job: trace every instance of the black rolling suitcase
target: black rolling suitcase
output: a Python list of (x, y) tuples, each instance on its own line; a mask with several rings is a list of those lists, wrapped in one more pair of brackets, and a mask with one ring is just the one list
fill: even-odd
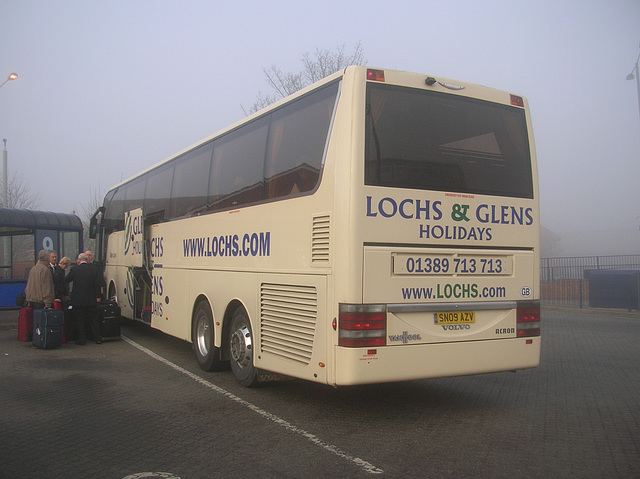
[(41, 309), (33, 311), (33, 345), (42, 349), (50, 349), (62, 346), (63, 340), (64, 315), (62, 311), (53, 309)]
[(121, 312), (120, 308), (114, 300), (106, 300), (99, 303), (98, 307), (97, 318), (101, 333), (102, 339), (104, 341), (121, 339), (120, 323), (121, 321)]

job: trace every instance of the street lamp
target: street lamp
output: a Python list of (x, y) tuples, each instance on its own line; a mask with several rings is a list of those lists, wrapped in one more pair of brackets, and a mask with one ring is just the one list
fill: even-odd
[[(7, 203), (8, 189), (7, 182), (8, 180), (7, 175), (8, 163), (6, 146), (7, 140), (3, 138), (4, 146), (3, 150), (2, 179), (2, 206), (7, 209)], [(10, 81), (14, 80), (18, 78), (18, 74), (13, 71), (1, 85), (0, 83), (0, 88)]]
[(4, 86), (8, 81), (14, 80), (18, 78), (18, 74), (16, 73), (10, 73), (7, 79), (1, 84), (0, 83), (0, 87)]
[[(640, 61), (640, 54), (639, 54), (635, 64), (634, 67), (631, 72), (627, 75), (626, 80), (631, 80), (636, 79), (638, 99), (639, 112), (640, 114), (640, 70), (639, 72), (640, 66), (639, 67)], [(635, 71), (635, 75), (634, 77), (634, 73)]]
[[(6, 145), (7, 140), (3, 139), (4, 144), (3, 155), (3, 174), (2, 179), (3, 187), (2, 185), (3, 193), (2, 197), (3, 197), (2, 205), (5, 209), (7, 206), (7, 180), (7, 163), (8, 165)], [(0, 83), (0, 88), (10, 81), (14, 80), (18, 78), (18, 73), (13, 72), (8, 75), (6, 80), (1, 84)]]
[(2, 180), (2, 207), (7, 209), (8, 199), (8, 187), (7, 183), (8, 179), (8, 161), (6, 145), (7, 143), (7, 139), (3, 139), (4, 144), (3, 153), (3, 161), (2, 168), (3, 166), (2, 175), (3, 173)]

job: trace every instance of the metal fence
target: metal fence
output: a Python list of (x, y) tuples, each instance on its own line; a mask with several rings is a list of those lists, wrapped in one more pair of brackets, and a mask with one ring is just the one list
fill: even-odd
[(541, 299), (543, 303), (579, 307), (589, 307), (589, 282), (586, 271), (595, 270), (640, 270), (640, 255), (618, 255), (613, 256), (566, 257), (550, 258), (542, 258), (540, 267), (541, 283)]

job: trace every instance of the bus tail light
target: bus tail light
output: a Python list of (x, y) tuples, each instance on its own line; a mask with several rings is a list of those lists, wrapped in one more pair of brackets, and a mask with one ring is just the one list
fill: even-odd
[(377, 81), (384, 82), (385, 80), (385, 75), (384, 70), (371, 69), (367, 69), (367, 80), (372, 81)]
[(510, 97), (511, 101), (511, 105), (520, 107), (524, 107), (524, 100), (522, 97), (515, 95), (511, 94)]
[(369, 347), (382, 346), (386, 345), (386, 333), (387, 329), (386, 312), (386, 305), (341, 304), (339, 310), (338, 335), (338, 345), (348, 347)]
[(536, 301), (529, 302), (518, 302), (517, 307), (517, 337), (531, 337), (540, 336), (540, 303)]

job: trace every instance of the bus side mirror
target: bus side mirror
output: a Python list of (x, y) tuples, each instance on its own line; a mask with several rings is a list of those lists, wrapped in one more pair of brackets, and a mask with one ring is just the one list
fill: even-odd
[(89, 228), (89, 238), (91, 239), (95, 239), (97, 235), (97, 221), (93, 221), (95, 220), (92, 217)]
[(90, 220), (89, 231), (89, 238), (94, 239), (97, 237), (99, 221), (97, 216), (104, 214), (105, 208), (102, 206), (100, 206), (93, 215)]

